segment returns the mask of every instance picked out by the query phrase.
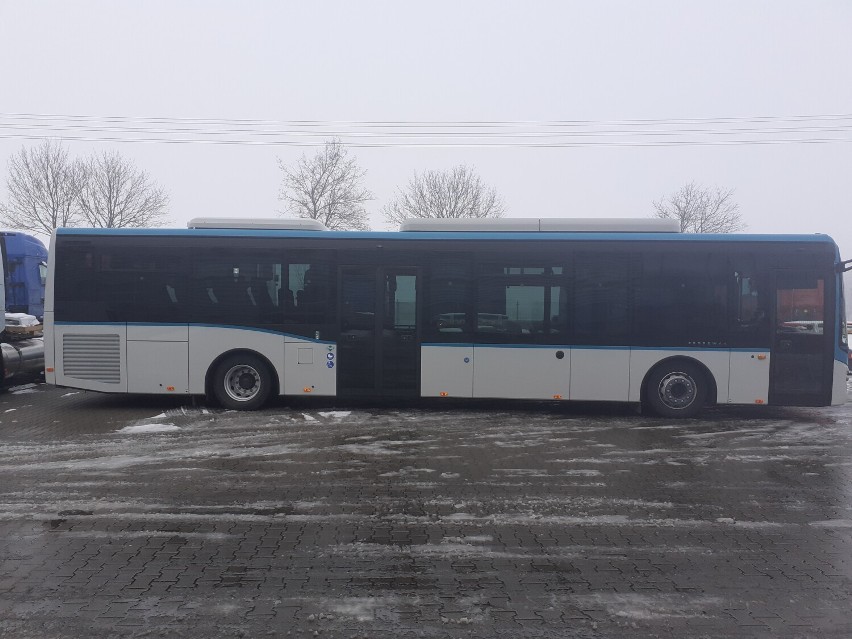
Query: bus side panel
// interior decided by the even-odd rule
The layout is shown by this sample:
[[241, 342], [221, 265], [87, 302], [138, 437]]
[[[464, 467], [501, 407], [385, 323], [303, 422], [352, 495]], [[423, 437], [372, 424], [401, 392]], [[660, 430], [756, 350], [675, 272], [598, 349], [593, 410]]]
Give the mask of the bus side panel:
[[728, 401], [728, 391], [730, 351], [726, 350], [708, 350], [704, 351], [686, 350], [680, 351], [673, 349], [633, 349], [631, 354], [630, 371], [630, 402], [642, 402], [641, 390], [643, 381], [652, 368], [664, 360], [674, 357], [683, 357], [695, 360], [703, 364], [713, 376], [717, 389], [717, 403], [724, 403]]
[[569, 398], [571, 365], [570, 347], [549, 346], [544, 348], [519, 346], [515, 347], [497, 347], [477, 344], [474, 348], [474, 368], [473, 397], [482, 398], [539, 399]]
[[451, 346], [431, 345], [424, 345], [421, 350], [421, 397], [473, 397], [474, 350], [473, 345], [460, 345]]
[[[768, 395], [771, 357], [768, 350], [750, 352], [744, 351], [731, 351], [729, 394], [727, 403], [731, 404], [758, 405], [764, 405], [768, 403]], [[721, 397], [718, 402], [723, 403]]]
[[283, 387], [284, 377], [283, 363], [284, 359], [284, 338], [283, 334], [235, 327], [205, 326], [189, 325], [189, 393], [194, 394], [204, 394], [206, 375], [212, 363], [221, 355], [227, 352], [238, 350], [254, 351], [265, 357], [273, 366], [279, 381], [279, 388]]
[[848, 364], [834, 360], [833, 378], [832, 405], [840, 405], [845, 404], [848, 400], [847, 382]]
[[336, 345], [329, 343], [313, 342], [309, 340], [288, 336], [284, 346], [284, 377], [281, 386], [283, 395], [299, 395], [336, 396]]
[[53, 312], [46, 312], [43, 320], [44, 332], [45, 381], [47, 384], [56, 385], [56, 368], [55, 345], [54, 322]]
[[583, 401], [628, 401], [630, 386], [630, 367], [631, 353], [629, 348], [581, 347], [574, 347], [570, 353], [571, 363], [570, 390], [569, 399]]
[[[50, 250], [48, 260], [48, 268], [45, 295], [45, 314], [43, 319], [45, 352], [45, 381], [49, 384], [57, 384], [56, 375], [57, 359], [54, 309], [53, 305], [54, 285], [55, 257], [56, 253], [55, 248], [56, 231], [50, 237]], [[4, 278], [0, 277], [0, 291], [2, 291]]]
[[127, 392], [126, 331], [126, 324], [54, 324], [53, 336], [54, 348], [55, 383], [59, 385], [104, 392]]
[[188, 394], [188, 324], [162, 325], [136, 325], [130, 324], [127, 331], [128, 392], [135, 393], [168, 394]]

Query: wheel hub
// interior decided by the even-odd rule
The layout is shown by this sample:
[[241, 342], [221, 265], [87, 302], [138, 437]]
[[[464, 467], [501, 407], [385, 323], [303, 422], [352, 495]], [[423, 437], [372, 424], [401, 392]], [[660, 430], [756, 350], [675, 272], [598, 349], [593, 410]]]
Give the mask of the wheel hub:
[[260, 375], [256, 369], [247, 365], [237, 365], [228, 370], [224, 377], [224, 385], [225, 391], [230, 398], [236, 401], [248, 401], [255, 397], [260, 391], [261, 385], [261, 379]]
[[688, 374], [681, 372], [672, 372], [665, 376], [660, 382], [658, 392], [660, 400], [668, 407], [674, 409], [683, 409], [689, 406], [695, 401], [697, 394], [697, 388], [694, 380]]

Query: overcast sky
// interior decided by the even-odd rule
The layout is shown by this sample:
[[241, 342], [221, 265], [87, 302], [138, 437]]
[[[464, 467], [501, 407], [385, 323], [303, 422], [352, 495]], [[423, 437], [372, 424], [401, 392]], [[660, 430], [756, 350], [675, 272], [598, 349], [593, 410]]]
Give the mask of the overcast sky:
[[[60, 136], [73, 155], [117, 148], [171, 194], [170, 225], [180, 226], [197, 216], [271, 217], [281, 210], [279, 159], [290, 164], [331, 134], [364, 146], [351, 147], [376, 198], [368, 207], [374, 228], [384, 228], [380, 209], [417, 170], [444, 169], [460, 163], [471, 165], [503, 196], [510, 217], [647, 217], [654, 201], [690, 182], [733, 189], [750, 232], [828, 233], [838, 241], [845, 260], [852, 253], [852, 1], [785, 1], [463, 2], [19, 2], [0, 0], [0, 197], [4, 198], [7, 158], [39, 136]], [[21, 114], [64, 116], [54, 120], [21, 119]]]

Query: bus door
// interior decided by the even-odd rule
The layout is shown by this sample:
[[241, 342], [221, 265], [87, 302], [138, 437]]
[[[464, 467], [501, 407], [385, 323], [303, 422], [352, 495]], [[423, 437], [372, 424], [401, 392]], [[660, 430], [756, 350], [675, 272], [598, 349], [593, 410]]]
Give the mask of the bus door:
[[815, 272], [802, 272], [776, 271], [774, 275], [775, 301], [771, 355], [769, 402], [775, 405], [823, 405], [830, 403], [832, 383], [832, 353], [834, 333], [831, 323], [823, 320], [834, 316], [827, 308], [825, 277]]
[[337, 379], [338, 394], [350, 396], [418, 396], [420, 388], [420, 361], [419, 332], [417, 324], [418, 283], [418, 269], [409, 267], [341, 266], [339, 278], [340, 328], [338, 344]]

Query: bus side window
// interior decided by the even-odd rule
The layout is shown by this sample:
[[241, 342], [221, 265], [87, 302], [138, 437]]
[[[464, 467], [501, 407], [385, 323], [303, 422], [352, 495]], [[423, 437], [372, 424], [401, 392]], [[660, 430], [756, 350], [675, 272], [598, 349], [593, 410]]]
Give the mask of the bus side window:
[[55, 272], [55, 319], [59, 321], [108, 321], [103, 299], [104, 293], [100, 285], [99, 276], [96, 266], [96, 252], [92, 246], [77, 246], [67, 243], [57, 247], [57, 260], [64, 266]]
[[279, 252], [272, 250], [255, 250], [248, 252], [232, 250], [204, 248], [196, 251], [191, 288], [194, 322], [244, 326], [274, 326], [282, 323], [281, 295], [280, 286], [283, 266], [279, 258]]
[[286, 320], [293, 323], [318, 324], [325, 324], [332, 321], [329, 300], [332, 290], [330, 265], [326, 263], [317, 263], [293, 262], [286, 264], [286, 286], [282, 285], [279, 295], [283, 300]]
[[629, 343], [633, 328], [634, 298], [639, 271], [636, 256], [628, 253], [578, 252], [575, 257], [575, 273], [572, 306], [572, 315], [575, 338], [581, 343], [588, 344], [620, 345]]
[[761, 313], [760, 306], [758, 302], [758, 289], [754, 277], [736, 272], [735, 276], [737, 283], [738, 300], [737, 309], [737, 322], [741, 325], [746, 325], [751, 324], [758, 320]]
[[470, 284], [470, 268], [468, 263], [453, 256], [439, 255], [433, 257], [428, 284], [425, 306], [428, 320], [426, 329], [433, 339], [444, 341], [452, 341], [469, 331], [468, 311], [471, 299]]
[[[564, 329], [564, 311], [566, 298], [563, 279], [564, 267], [545, 262], [540, 257], [527, 259], [507, 266], [502, 262], [484, 263], [480, 265], [477, 289], [476, 330], [483, 338], [490, 336], [493, 341], [523, 342], [528, 341], [547, 341], [545, 336], [561, 333]], [[516, 264], [529, 264], [524, 267]]]

